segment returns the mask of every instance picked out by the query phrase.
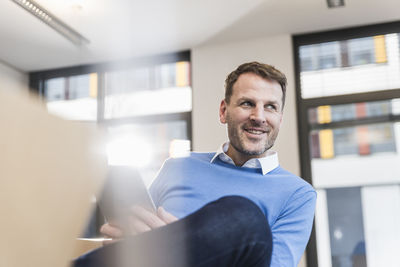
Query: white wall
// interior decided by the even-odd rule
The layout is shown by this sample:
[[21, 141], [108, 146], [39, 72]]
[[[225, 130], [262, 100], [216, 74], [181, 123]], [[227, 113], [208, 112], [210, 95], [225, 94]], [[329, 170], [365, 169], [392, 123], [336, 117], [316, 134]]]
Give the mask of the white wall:
[[[300, 176], [300, 170], [295, 100], [295, 90], [294, 67], [291, 37], [290, 35], [280, 35], [269, 37], [215, 45], [205, 45], [192, 49], [193, 108], [192, 116], [193, 132], [193, 149], [196, 151], [215, 151], [217, 147], [227, 140], [226, 127], [219, 123], [218, 111], [220, 102], [224, 96], [224, 80], [229, 73], [242, 63], [255, 60], [273, 65], [285, 73], [288, 80], [288, 84], [283, 124], [280, 131], [274, 150], [278, 151], [281, 165], [288, 170]], [[298, 266], [306, 266], [303, 258]]]
[[280, 131], [274, 150], [278, 151], [281, 165], [290, 171], [298, 175], [300, 174], [295, 99], [294, 68], [292, 48], [290, 35], [281, 35], [271, 37], [256, 39], [246, 41], [215, 45], [197, 47], [192, 50], [193, 105], [193, 113], [192, 117], [193, 129], [193, 148], [197, 151], [213, 151], [227, 139], [226, 130], [225, 125], [220, 124], [218, 115], [219, 105], [224, 96], [224, 80], [229, 73], [242, 63], [255, 60], [273, 65], [285, 73], [288, 80], [288, 84], [283, 124]]
[[364, 228], [367, 260], [367, 266], [372, 267], [378, 267], [382, 266], [389, 267], [394, 267], [399, 266], [399, 259], [398, 250], [400, 246], [400, 231], [399, 227], [400, 223], [400, 185], [390, 185], [386, 186], [378, 186], [362, 187], [362, 200]]
[[0, 61], [0, 89], [4, 90], [8, 90], [17, 91], [24, 92], [22, 91], [28, 92], [28, 76], [27, 74], [14, 69], [6, 65]]

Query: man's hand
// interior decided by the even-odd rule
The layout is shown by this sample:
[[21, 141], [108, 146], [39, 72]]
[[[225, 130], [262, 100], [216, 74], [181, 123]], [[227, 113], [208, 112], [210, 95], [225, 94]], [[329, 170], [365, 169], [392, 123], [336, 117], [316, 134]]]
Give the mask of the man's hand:
[[131, 210], [132, 213], [129, 217], [129, 229], [125, 230], [125, 232], [115, 224], [109, 223], [105, 224], [101, 227], [100, 232], [106, 237], [112, 240], [105, 240], [102, 244], [108, 244], [117, 241], [125, 236], [130, 235], [134, 235], [148, 231], [159, 227], [164, 226], [177, 220], [177, 218], [171, 214], [167, 212], [161, 207], [158, 208], [156, 214], [153, 213], [139, 206], [134, 206]]
[[129, 217], [130, 221], [129, 223], [130, 229], [130, 234], [137, 234], [152, 230], [159, 227], [164, 226], [177, 220], [177, 218], [171, 214], [167, 212], [161, 207], [157, 208], [157, 213], [155, 214], [139, 206], [134, 206], [131, 210], [133, 215]]
[[100, 232], [103, 234], [106, 239], [103, 241], [103, 245], [105, 245], [110, 244], [119, 240], [124, 236], [123, 231], [117, 226], [110, 223], [106, 223], [100, 228]]

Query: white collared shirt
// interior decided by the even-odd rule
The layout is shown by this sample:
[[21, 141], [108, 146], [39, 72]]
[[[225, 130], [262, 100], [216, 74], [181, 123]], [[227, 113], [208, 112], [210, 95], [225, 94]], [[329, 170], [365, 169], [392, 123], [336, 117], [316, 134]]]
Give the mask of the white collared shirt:
[[[253, 168], [261, 168], [262, 170], [263, 175], [267, 174], [268, 173], [274, 169], [279, 166], [279, 164], [277, 152], [272, 151], [268, 151], [265, 157], [259, 158], [254, 158], [250, 159], [244, 163], [242, 167]], [[235, 165], [234, 161], [226, 154], [227, 150], [228, 152], [229, 142], [227, 142], [222, 145], [219, 148], [213, 157], [210, 162], [212, 163], [218, 158], [222, 161], [229, 164]]]

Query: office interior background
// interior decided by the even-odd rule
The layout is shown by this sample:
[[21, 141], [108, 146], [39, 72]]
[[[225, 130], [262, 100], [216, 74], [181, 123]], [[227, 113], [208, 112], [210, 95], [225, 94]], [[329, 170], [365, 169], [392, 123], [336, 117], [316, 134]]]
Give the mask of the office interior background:
[[[318, 193], [315, 223], [306, 254], [299, 266], [342, 267], [364, 266], [373, 267], [399, 266], [400, 226], [400, 35], [400, 2], [391, 0], [345, 0], [343, 6], [329, 8], [326, 0], [293, 1], [289, 0], [215, 1], [152, 0], [147, 1], [41, 0], [33, 1], [3, 0], [0, 4], [0, 89], [26, 93], [37, 92], [50, 113], [65, 119], [82, 121], [104, 129], [108, 135], [107, 150], [110, 164], [135, 164], [149, 185], [166, 158], [184, 156], [189, 150], [213, 151], [226, 140], [225, 126], [218, 123], [218, 107], [224, 93], [224, 78], [240, 63], [255, 60], [274, 65], [286, 74], [289, 82], [283, 124], [274, 149], [278, 151], [281, 165], [312, 183]], [[50, 26], [50, 20], [59, 20], [79, 33], [79, 39], [71, 40]], [[343, 1], [333, 1], [332, 5], [339, 4]]]

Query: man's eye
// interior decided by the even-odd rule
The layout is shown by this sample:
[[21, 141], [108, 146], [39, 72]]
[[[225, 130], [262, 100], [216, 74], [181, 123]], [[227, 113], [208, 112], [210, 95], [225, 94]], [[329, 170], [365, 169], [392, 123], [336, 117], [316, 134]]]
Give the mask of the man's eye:
[[265, 107], [268, 109], [273, 110], [277, 110], [277, 107], [276, 106], [272, 104], [269, 104]]
[[252, 106], [252, 104], [250, 102], [246, 101], [244, 102], [243, 103], [242, 101], [241, 106]]

